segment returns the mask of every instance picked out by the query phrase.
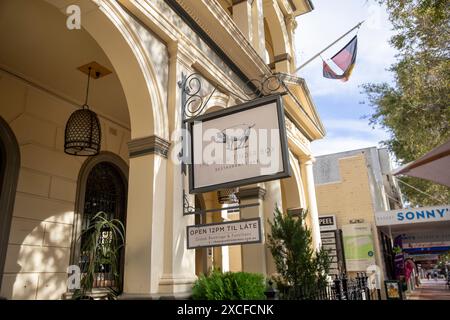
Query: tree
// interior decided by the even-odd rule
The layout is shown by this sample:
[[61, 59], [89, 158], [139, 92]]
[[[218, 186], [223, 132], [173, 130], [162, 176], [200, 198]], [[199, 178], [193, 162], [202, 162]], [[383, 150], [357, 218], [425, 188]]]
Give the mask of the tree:
[[[450, 121], [450, 49], [448, 45], [450, 38], [450, 26], [449, 22], [450, 8], [447, 0], [377, 0], [381, 4], [386, 5], [390, 19], [396, 32], [389, 42], [398, 50], [397, 62], [392, 65], [389, 70], [394, 73], [394, 81], [392, 85], [386, 83], [376, 84], [364, 84], [363, 88], [374, 111], [370, 116], [370, 123], [374, 126], [378, 125], [390, 132], [390, 138], [383, 143], [393, 152], [400, 163], [404, 164], [417, 159], [435, 147], [447, 141], [450, 137], [449, 125]], [[415, 205], [430, 205], [438, 202], [447, 203], [450, 199], [450, 189], [424, 180], [409, 177], [402, 179], [407, 183], [434, 196], [432, 198], [405, 185], [401, 185], [403, 193], [409, 202]]]
[[311, 232], [305, 223], [307, 211], [302, 211], [299, 216], [293, 216], [282, 213], [276, 206], [273, 222], [269, 221], [271, 228], [271, 233], [268, 237], [268, 246], [273, 256], [278, 274], [274, 279], [280, 292], [281, 298], [286, 299], [302, 299], [314, 298], [320, 291], [324, 289], [327, 283], [326, 279], [329, 269], [331, 260], [327, 251], [322, 248], [315, 253], [312, 247], [312, 241]]

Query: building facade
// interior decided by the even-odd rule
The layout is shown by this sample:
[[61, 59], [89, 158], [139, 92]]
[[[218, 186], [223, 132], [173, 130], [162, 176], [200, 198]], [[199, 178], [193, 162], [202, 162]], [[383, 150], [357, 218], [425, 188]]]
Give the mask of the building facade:
[[376, 228], [375, 212], [397, 209], [402, 207], [402, 203], [400, 191], [396, 181], [391, 174], [391, 163], [387, 149], [379, 149], [374, 147], [326, 155], [317, 157], [314, 169], [314, 175], [319, 216], [335, 216], [337, 229], [342, 230], [343, 244], [343, 255], [345, 260], [341, 269], [351, 275], [357, 272], [366, 272], [368, 267], [375, 265], [380, 268], [382, 278], [392, 278], [390, 268], [393, 264], [392, 252], [389, 252], [390, 240]]
[[[101, 210], [111, 212], [126, 225], [125, 248], [121, 254], [122, 298], [188, 297], [196, 275], [214, 266], [227, 270], [239, 270], [269, 274], [275, 272], [265, 243], [229, 247], [188, 250], [186, 246], [186, 227], [193, 224], [256, 217], [265, 222], [263, 228], [264, 235], [276, 204], [283, 209], [303, 207], [309, 209], [309, 224], [313, 230], [314, 244], [317, 248], [320, 242], [310, 142], [323, 137], [325, 132], [304, 80], [290, 75], [296, 67], [294, 43], [295, 18], [314, 9], [308, 0], [259, 0], [249, 1], [215, 0], [94, 0], [90, 1], [56, 0], [0, 0], [0, 139], [1, 163], [0, 256], [1, 296], [11, 299], [59, 299], [68, 295], [67, 266], [80, 264], [80, 235], [92, 215]], [[179, 82], [191, 73], [197, 73], [202, 82], [205, 94], [216, 88], [204, 112], [222, 109], [240, 103], [236, 95], [249, 97], [254, 88], [249, 79], [265, 79], [275, 74], [283, 75], [283, 83], [289, 91], [283, 97], [292, 177], [240, 188], [235, 194], [240, 204], [259, 202], [259, 206], [229, 212], [217, 192], [184, 197], [187, 182], [176, 159], [177, 131], [181, 126], [181, 93]], [[93, 63], [112, 73], [98, 78], [92, 77], [89, 104], [99, 117], [101, 129], [101, 153], [91, 157], [70, 156], [64, 152], [65, 126], [70, 115], [82, 105], [85, 94], [86, 76], [79, 68]], [[201, 216], [183, 215], [185, 203], [200, 209], [225, 208], [220, 212]], [[95, 286], [98, 292], [110, 284], [104, 275]], [[78, 8], [81, 28], [76, 27]]]

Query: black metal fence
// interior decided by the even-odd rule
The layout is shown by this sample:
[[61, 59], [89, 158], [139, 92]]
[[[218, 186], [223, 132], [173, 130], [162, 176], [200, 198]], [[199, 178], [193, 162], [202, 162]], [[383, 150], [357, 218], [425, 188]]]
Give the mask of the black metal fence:
[[371, 288], [369, 287], [368, 278], [366, 273], [357, 273], [356, 278], [348, 278], [345, 274], [338, 276], [336, 275], [334, 280], [330, 283], [319, 288], [310, 288], [303, 286], [294, 288], [294, 287], [285, 288], [279, 291], [270, 288], [266, 293], [267, 299], [285, 299], [308, 300], [381, 300], [381, 293], [379, 289]]

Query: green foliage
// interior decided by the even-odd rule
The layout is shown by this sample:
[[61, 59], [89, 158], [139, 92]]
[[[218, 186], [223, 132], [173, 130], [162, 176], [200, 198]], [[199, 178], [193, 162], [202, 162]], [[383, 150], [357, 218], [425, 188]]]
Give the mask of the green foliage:
[[[114, 298], [119, 294], [118, 289], [120, 286], [120, 279], [119, 266], [120, 252], [124, 243], [125, 228], [121, 221], [117, 219], [110, 219], [107, 213], [103, 212], [98, 212], [89, 222], [88, 228], [81, 233], [80, 237], [85, 239], [81, 248], [82, 254], [89, 257], [86, 270], [82, 270], [83, 274], [80, 284], [81, 289], [74, 291], [73, 299], [81, 299], [86, 298], [93, 288], [96, 274], [103, 265], [109, 265], [111, 269], [116, 287], [109, 287], [108, 299]], [[103, 244], [98, 240], [103, 239]]]
[[219, 271], [214, 271], [207, 276], [201, 275], [194, 285], [193, 290], [193, 299], [198, 300], [261, 300], [265, 299], [265, 285], [264, 276], [260, 274], [241, 272], [232, 272], [222, 273]]
[[[376, 84], [365, 84], [363, 88], [374, 111], [370, 117], [370, 124], [380, 126], [390, 132], [390, 139], [383, 142], [393, 152], [400, 163], [404, 164], [417, 159], [435, 147], [447, 141], [450, 137], [450, 104], [450, 33], [450, 7], [447, 0], [379, 0], [378, 2], [385, 4], [396, 33], [391, 39], [391, 45], [398, 50], [397, 61], [390, 69], [394, 74], [394, 84], [390, 85], [386, 83]], [[432, 195], [441, 202], [446, 203], [450, 200], [450, 189], [430, 182], [414, 178], [406, 178], [405, 182]], [[437, 204], [435, 200], [409, 187], [402, 185], [402, 190], [408, 201], [415, 205], [426, 205]]]
[[298, 216], [292, 216], [283, 213], [276, 207], [273, 222], [269, 221], [271, 228], [271, 233], [268, 237], [268, 245], [274, 259], [277, 271], [279, 275], [274, 278], [282, 298], [287, 299], [294, 299], [307, 298], [312, 296], [325, 287], [331, 261], [327, 251], [322, 248], [316, 252], [312, 249], [312, 242], [311, 231], [306, 227], [305, 220], [308, 212], [304, 211]]

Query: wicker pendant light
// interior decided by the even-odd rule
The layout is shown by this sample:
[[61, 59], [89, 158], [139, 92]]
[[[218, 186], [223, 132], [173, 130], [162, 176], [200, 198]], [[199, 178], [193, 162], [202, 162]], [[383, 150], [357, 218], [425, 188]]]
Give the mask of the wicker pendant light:
[[71, 114], [65, 128], [65, 134], [64, 151], [68, 154], [78, 156], [91, 156], [96, 155], [99, 153], [101, 145], [101, 129], [99, 120], [97, 114], [89, 109], [88, 102], [90, 78], [91, 76], [91, 68], [89, 68], [87, 86], [85, 103], [83, 105], [81, 109], [77, 110]]

